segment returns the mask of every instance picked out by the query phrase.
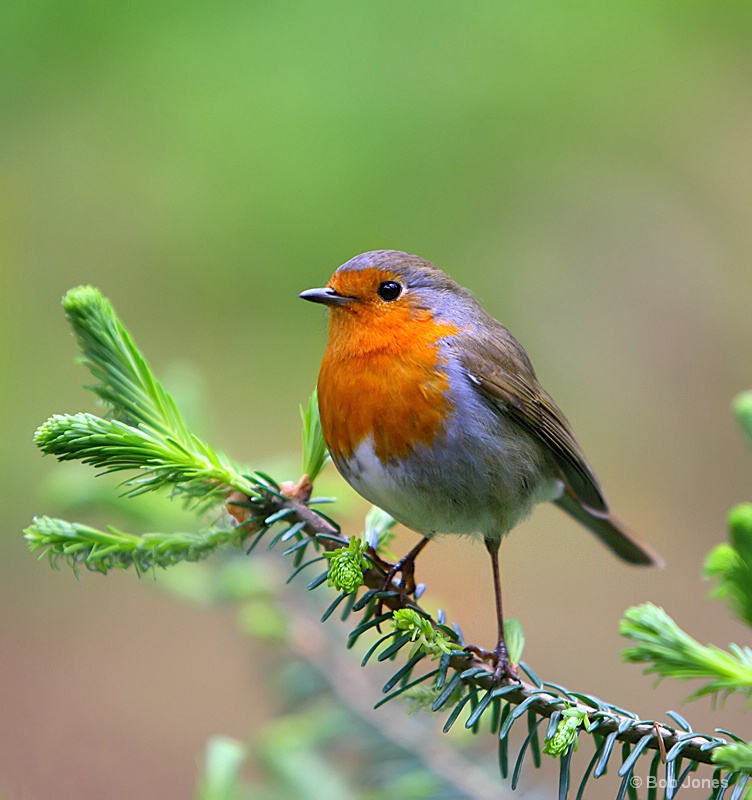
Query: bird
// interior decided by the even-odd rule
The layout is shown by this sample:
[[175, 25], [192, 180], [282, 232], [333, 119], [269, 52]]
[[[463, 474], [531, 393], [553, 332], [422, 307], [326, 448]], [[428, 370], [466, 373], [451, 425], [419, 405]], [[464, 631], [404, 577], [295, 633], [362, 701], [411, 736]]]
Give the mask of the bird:
[[494, 680], [518, 680], [516, 666], [510, 661], [505, 639], [499, 559], [500, 541], [540, 503], [551, 501], [591, 531], [619, 558], [633, 565], [662, 566], [663, 560], [610, 511], [599, 483], [561, 410], [540, 384], [525, 349], [504, 326], [485, 311], [471, 293], [430, 262], [418, 256], [397, 250], [376, 250], [360, 254], [338, 267], [325, 287], [303, 290], [299, 298], [329, 307], [328, 339], [319, 371], [317, 390], [322, 433], [335, 467], [356, 492], [423, 537], [397, 567], [412, 571], [418, 552], [437, 534], [481, 536], [491, 559], [498, 638], [495, 650], [483, 652], [494, 663]]

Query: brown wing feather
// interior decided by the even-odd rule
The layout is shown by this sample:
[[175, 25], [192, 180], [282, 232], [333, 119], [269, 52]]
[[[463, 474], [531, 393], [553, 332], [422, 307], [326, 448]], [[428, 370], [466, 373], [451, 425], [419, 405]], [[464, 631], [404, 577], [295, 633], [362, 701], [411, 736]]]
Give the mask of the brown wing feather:
[[459, 353], [470, 379], [487, 400], [505, 417], [514, 422], [544, 445], [565, 484], [565, 492], [555, 501], [557, 505], [597, 535], [616, 555], [633, 564], [663, 566], [663, 560], [648, 547], [640, 542], [624, 524], [610, 514], [598, 482], [586, 460], [563, 413], [540, 385], [524, 349], [500, 323], [488, 317], [482, 327], [488, 334], [479, 339], [474, 337], [472, 346], [463, 346]]
[[[561, 474], [569, 493], [596, 515], [608, 515], [608, 510], [599, 483], [586, 461], [565, 416], [538, 382], [533, 369], [523, 349], [500, 323], [496, 323], [501, 330], [495, 330], [493, 339], [486, 339], [479, 348], [477, 339], [473, 347], [464, 349], [464, 362], [470, 378], [489, 401], [546, 446]], [[510, 351], [518, 357], [510, 357]]]

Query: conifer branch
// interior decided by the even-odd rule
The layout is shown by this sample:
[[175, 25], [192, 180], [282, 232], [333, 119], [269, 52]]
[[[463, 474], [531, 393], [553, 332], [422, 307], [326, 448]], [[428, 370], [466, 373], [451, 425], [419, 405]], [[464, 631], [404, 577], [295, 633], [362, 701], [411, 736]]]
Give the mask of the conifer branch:
[[690, 700], [710, 694], [729, 694], [735, 692], [741, 693], [748, 697], [752, 694], [752, 649], [731, 644], [729, 653], [714, 645], [703, 645], [687, 634], [668, 616], [664, 610], [648, 603], [627, 610], [620, 628], [622, 635], [635, 641], [636, 645], [622, 651], [625, 661], [649, 663], [646, 673], [655, 673], [662, 677], [669, 676], [676, 679], [708, 679], [708, 683], [689, 696]]
[[59, 567], [61, 560], [75, 570], [82, 565], [91, 571], [105, 574], [111, 569], [133, 567], [139, 574], [157, 567], [167, 568], [183, 561], [198, 561], [222, 546], [240, 546], [239, 529], [211, 530], [201, 533], [146, 533], [138, 535], [128, 533], [109, 527], [104, 531], [88, 526], [59, 519], [44, 516], [36, 518], [24, 533], [31, 552], [41, 550], [54, 567]]
[[70, 290], [63, 298], [62, 303], [67, 318], [72, 327], [82, 354], [81, 359], [97, 382], [87, 387], [97, 395], [115, 418], [133, 427], [143, 424], [167, 437], [173, 438], [185, 446], [190, 447], [194, 438], [172, 397], [163, 388], [118, 317], [108, 299], [97, 289], [91, 286], [80, 286]]

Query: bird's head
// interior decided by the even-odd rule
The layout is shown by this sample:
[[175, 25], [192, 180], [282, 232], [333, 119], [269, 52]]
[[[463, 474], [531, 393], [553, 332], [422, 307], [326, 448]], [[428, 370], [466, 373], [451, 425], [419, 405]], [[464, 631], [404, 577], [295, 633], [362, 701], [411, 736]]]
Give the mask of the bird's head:
[[452, 319], [458, 306], [474, 302], [470, 294], [434, 265], [418, 256], [395, 250], [378, 250], [364, 253], [353, 258], [337, 269], [326, 286], [301, 292], [300, 298], [328, 306], [332, 312], [332, 319], [375, 326], [404, 324], [428, 313], [432, 317]]

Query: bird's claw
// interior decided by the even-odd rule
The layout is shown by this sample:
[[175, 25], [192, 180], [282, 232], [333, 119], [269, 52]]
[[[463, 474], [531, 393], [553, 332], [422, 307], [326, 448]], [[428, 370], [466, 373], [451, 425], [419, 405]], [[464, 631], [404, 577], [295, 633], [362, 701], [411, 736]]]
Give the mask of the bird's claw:
[[496, 656], [496, 664], [492, 679], [494, 684], [498, 684], [505, 681], [519, 683], [520, 681], [519, 673], [516, 665], [510, 661], [506, 653], [502, 656]]
[[516, 665], [509, 659], [505, 642], [500, 641], [492, 652], [474, 645], [465, 645], [464, 650], [476, 656], [480, 659], [494, 665], [494, 670], [492, 680], [494, 684], [499, 684], [505, 682], [520, 682], [519, 672]]
[[415, 579], [415, 560], [408, 554], [390, 567], [385, 577], [383, 591], [389, 591], [394, 585], [394, 579], [399, 573], [400, 577], [397, 585], [401, 594], [408, 596], [414, 594], [416, 588]]
[[398, 561], [393, 564], [381, 558], [372, 546], [366, 552], [374, 563], [385, 572], [384, 582], [381, 591], [384, 592], [395, 591], [395, 578], [400, 574], [400, 580], [396, 583], [396, 587], [405, 598], [414, 594], [416, 590], [415, 575], [415, 561], [417, 553], [412, 551]]
[[[387, 562], [378, 555], [373, 547], [369, 547], [367, 553], [373, 562], [384, 571], [385, 575], [376, 606], [375, 615], [380, 617], [383, 607], [383, 600], [387, 595], [400, 597], [402, 601], [406, 603], [410, 596], [416, 596], [415, 569], [415, 556], [418, 554], [412, 551], [395, 563]], [[395, 583], [396, 575], [400, 575], [399, 581]], [[425, 587], [421, 583], [422, 591]]]

